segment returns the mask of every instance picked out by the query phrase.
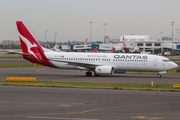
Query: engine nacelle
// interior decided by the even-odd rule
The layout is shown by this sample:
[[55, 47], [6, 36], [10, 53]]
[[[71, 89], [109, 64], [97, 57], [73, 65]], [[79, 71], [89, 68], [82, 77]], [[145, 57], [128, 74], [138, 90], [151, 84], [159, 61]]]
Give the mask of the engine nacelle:
[[114, 74], [114, 67], [110, 66], [97, 66], [95, 69], [95, 73], [98, 74]]

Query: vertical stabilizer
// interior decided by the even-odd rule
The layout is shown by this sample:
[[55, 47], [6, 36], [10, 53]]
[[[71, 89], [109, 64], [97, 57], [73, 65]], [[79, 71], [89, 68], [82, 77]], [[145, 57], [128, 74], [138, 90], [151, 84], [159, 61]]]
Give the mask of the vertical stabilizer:
[[25, 53], [31, 53], [31, 49], [35, 47], [37, 47], [41, 49], [43, 52], [43, 49], [42, 48], [32, 35], [29, 31], [25, 26], [22, 21], [17, 21], [16, 24], [17, 24], [17, 28], [19, 33], [19, 36], [22, 48], [22, 52]]
[[124, 36], [123, 37], [123, 47], [126, 47]]
[[94, 52], [97, 53], [98, 53], [97, 49], [95, 48], [94, 47]]
[[85, 43], [84, 45], [87, 45], [87, 37]]
[[22, 21], [18, 21], [16, 22], [18, 31], [19, 32], [19, 36], [21, 44], [23, 54], [28, 54], [31, 56], [23, 56], [24, 59], [28, 60], [33, 63], [36, 63], [48, 66], [53, 67], [49, 62], [46, 57], [44, 53], [44, 50], [43, 49], [37, 41], [29, 31], [23, 23]]

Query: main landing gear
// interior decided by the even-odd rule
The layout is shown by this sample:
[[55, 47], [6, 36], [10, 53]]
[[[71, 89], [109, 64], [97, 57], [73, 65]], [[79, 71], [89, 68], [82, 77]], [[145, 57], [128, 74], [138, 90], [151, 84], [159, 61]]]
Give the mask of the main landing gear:
[[[88, 71], [87, 73], [86, 71], [86, 76], [89, 76], [87, 77], [92, 76], [92, 72]], [[100, 76], [100, 74], [96, 74], [94, 71], [94, 75], [96, 76]]]
[[89, 72], [86, 72], [86, 76], [92, 76], [92, 74], [89, 70]]

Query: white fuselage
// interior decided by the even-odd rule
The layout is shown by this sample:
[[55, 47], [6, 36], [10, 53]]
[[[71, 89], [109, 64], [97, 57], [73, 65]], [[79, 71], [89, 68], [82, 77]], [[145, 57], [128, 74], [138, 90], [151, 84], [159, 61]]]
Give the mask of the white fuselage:
[[[161, 56], [144, 54], [127, 54], [121, 53], [117, 54], [111, 53], [85, 53], [67, 52], [45, 52], [46, 57], [49, 59], [52, 64], [58, 68], [63, 69], [82, 69], [86, 70], [92, 68], [96, 68], [92, 66], [110, 66], [114, 67], [114, 71], [155, 71], [153, 72], [167, 71], [173, 69], [177, 67], [177, 66], [178, 65], [171, 61], [167, 58]], [[81, 64], [79, 67], [78, 63], [83, 64], [84, 64], [84, 68]], [[71, 64], [68, 63], [70, 62]]]
[[[119, 54], [111, 53], [86, 53], [64, 52], [59, 52], [50, 50], [42, 47], [28, 30], [22, 21], [16, 21], [17, 27], [19, 34], [22, 49], [22, 53], [16, 53], [22, 55], [24, 59], [31, 61], [32, 63], [36, 63], [44, 65], [51, 67], [54, 67], [62, 69], [73, 69], [82, 70], [86, 70], [89, 72], [86, 72], [86, 76], [90, 76], [92, 75], [91, 71], [94, 72], [94, 76], [98, 76], [102, 74], [110, 74], [119, 73], [122, 71], [152, 71], [161, 73], [164, 73], [169, 70], [176, 68], [177, 66], [178, 65], [173, 62], [172, 62], [167, 58], [160, 56], [153, 55], [137, 54], [127, 54], [123, 53]], [[123, 42], [123, 46], [126, 47], [125, 42]], [[111, 48], [104, 48], [107, 49], [113, 49]], [[124, 36], [123, 39], [125, 41]]]

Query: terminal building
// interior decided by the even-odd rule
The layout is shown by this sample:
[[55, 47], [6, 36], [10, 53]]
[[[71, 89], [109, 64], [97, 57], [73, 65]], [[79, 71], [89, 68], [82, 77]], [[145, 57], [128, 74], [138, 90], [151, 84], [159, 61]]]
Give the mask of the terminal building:
[[123, 46], [123, 36], [124, 36], [125, 40], [126, 46], [137, 47], [138, 47], [141, 52], [147, 52], [152, 54], [175, 55], [180, 55], [180, 41], [178, 40], [174, 41], [170, 40], [172, 41], [153, 40], [149, 40], [149, 36], [147, 35], [124, 35], [119, 38], [121, 39], [120, 40], [117, 44], [117, 40], [114, 44], [113, 42], [107, 44], [103, 44], [81, 45], [62, 45], [58, 47], [63, 50], [78, 51], [82, 51], [86, 50], [87, 51], [91, 51], [95, 48], [100, 51], [112, 51], [112, 47], [117, 47], [122, 48]]

